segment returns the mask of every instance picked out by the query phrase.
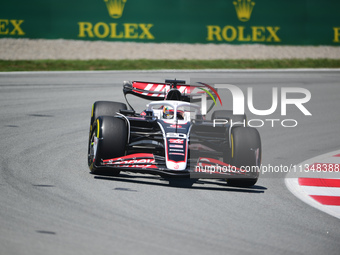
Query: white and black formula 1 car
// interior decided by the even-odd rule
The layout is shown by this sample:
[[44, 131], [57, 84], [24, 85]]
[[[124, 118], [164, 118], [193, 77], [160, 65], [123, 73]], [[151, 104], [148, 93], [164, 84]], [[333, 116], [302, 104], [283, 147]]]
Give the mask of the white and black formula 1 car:
[[125, 103], [106, 101], [98, 101], [93, 104], [90, 125], [88, 149], [88, 163], [91, 173], [117, 175], [122, 171], [156, 174], [166, 178], [179, 177], [196, 179], [203, 178], [213, 178], [226, 179], [228, 185], [248, 187], [254, 185], [258, 180], [261, 161], [261, 141], [258, 131], [254, 128], [246, 126], [246, 115], [233, 115], [231, 110], [217, 110], [213, 112], [209, 121], [202, 113], [198, 100], [205, 98], [205, 103], [208, 97], [214, 101], [221, 100], [214, 87], [203, 83], [196, 85], [186, 85], [184, 80], [165, 80], [164, 83], [143, 82], [137, 81], [123, 83], [123, 95], [131, 94], [151, 101], [141, 113], [136, 113], [128, 101], [129, 109]]

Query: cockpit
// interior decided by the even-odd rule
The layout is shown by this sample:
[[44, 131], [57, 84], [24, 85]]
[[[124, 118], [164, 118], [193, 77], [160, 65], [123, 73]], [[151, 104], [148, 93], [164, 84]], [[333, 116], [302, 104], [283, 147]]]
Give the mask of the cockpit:
[[153, 115], [159, 119], [168, 120], [177, 120], [181, 121], [181, 120], [186, 122], [192, 120], [190, 119], [195, 119], [196, 115], [199, 114], [200, 107], [186, 102], [183, 102], [167, 100], [166, 101], [162, 101], [152, 102], [151, 103], [147, 105], [147, 110], [153, 112]]

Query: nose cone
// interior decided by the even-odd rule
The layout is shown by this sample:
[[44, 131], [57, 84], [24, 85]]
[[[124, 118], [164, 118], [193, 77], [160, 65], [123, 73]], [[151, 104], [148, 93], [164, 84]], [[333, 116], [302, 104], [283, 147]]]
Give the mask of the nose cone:
[[166, 165], [168, 169], [178, 171], [185, 170], [187, 165], [186, 162], [180, 162], [168, 161], [167, 160]]

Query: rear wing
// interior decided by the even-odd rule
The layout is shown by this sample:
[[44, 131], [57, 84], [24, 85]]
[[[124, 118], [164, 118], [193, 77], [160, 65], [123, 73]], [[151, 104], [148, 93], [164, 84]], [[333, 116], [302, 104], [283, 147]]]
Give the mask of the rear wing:
[[166, 80], [165, 83], [159, 83], [138, 81], [124, 82], [123, 89], [124, 95], [131, 94], [145, 99], [154, 101], [159, 100], [165, 100], [170, 90], [174, 90], [173, 82], [176, 81], [175, 89], [179, 91], [181, 95], [179, 101], [193, 102], [201, 100], [202, 94], [205, 94], [208, 100], [214, 100], [218, 98], [222, 106], [221, 100], [216, 90], [211, 86], [207, 84], [201, 83], [198, 85], [186, 85], [185, 82], [186, 81]]
[[[144, 82], [140, 81], [133, 81], [131, 82], [124, 82], [124, 84], [123, 91], [124, 95], [131, 94], [145, 99], [154, 101], [159, 100], [165, 100], [167, 94], [170, 90], [171, 88], [171, 84], [163, 83]], [[189, 85], [185, 85], [177, 84], [179, 85], [175, 85], [182, 95], [181, 101], [185, 101], [189, 102], [190, 100], [189, 96], [192, 92], [193, 88]]]

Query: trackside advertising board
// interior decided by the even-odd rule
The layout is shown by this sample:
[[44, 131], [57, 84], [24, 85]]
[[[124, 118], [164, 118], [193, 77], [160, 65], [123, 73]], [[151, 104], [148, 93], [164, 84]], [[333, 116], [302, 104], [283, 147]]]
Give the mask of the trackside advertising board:
[[19, 0], [13, 1], [5, 0], [1, 2], [0, 15], [0, 38], [30, 38], [92, 40], [145, 42], [194, 43], [260, 44], [277, 45], [340, 45], [340, 2], [333, 0], [303, 0], [297, 1], [289, 0], [283, 1], [261, 0], [174, 0], [170, 1], [148, 0], [75, 0], [71, 1], [63, 0], [54, 1], [50, 0], [33, 0], [29, 1]]

